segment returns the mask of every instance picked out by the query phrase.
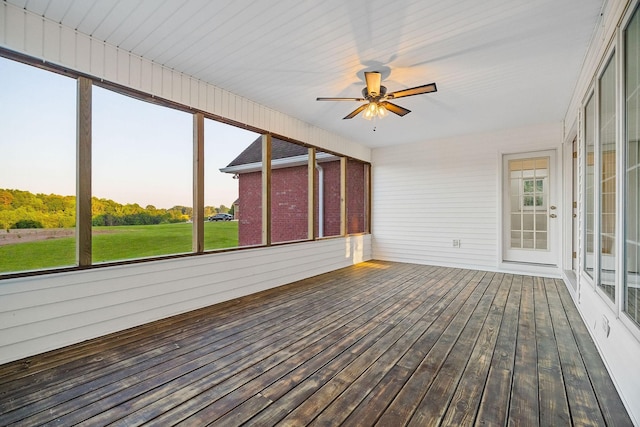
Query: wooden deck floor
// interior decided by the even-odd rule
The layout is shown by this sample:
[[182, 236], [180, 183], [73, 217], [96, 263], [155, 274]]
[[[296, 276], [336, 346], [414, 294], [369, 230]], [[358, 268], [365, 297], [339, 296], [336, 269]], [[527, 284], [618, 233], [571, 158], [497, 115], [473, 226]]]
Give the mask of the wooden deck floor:
[[314, 425], [403, 425], [628, 426], [630, 420], [563, 283], [559, 280], [467, 270], [372, 261], [258, 294], [175, 317], [13, 363], [0, 366], [0, 425], [106, 425], [133, 426], [147, 423], [155, 425]]

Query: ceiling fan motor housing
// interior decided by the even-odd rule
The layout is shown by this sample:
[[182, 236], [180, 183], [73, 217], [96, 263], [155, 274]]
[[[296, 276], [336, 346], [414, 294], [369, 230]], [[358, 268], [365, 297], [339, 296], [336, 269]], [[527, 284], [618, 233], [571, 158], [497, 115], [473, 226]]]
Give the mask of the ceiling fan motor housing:
[[387, 89], [386, 87], [381, 85], [380, 88], [380, 92], [379, 94], [369, 93], [368, 89], [367, 87], [363, 88], [362, 93], [364, 98], [370, 101], [377, 101], [384, 97], [386, 95]]

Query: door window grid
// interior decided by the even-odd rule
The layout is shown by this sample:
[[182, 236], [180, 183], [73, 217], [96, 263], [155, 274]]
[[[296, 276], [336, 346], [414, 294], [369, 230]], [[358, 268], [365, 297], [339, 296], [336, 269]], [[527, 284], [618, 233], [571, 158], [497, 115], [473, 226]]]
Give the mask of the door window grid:
[[548, 250], [548, 225], [547, 208], [548, 192], [547, 187], [549, 158], [539, 158], [509, 160], [510, 186], [510, 206], [511, 228], [510, 245], [511, 249]]

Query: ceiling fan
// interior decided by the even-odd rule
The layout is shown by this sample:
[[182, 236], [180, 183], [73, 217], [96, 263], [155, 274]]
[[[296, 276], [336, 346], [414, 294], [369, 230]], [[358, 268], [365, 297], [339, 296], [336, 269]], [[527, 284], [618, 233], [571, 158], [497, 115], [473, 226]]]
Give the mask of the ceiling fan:
[[383, 117], [387, 115], [387, 110], [392, 112], [402, 117], [411, 111], [388, 101], [393, 100], [398, 98], [435, 92], [437, 91], [436, 83], [432, 83], [420, 86], [388, 93], [386, 87], [381, 85], [381, 72], [365, 72], [366, 87], [362, 91], [363, 98], [318, 97], [316, 101], [367, 101], [367, 103], [363, 104], [342, 119], [351, 119], [364, 110], [363, 117], [368, 120], [378, 117]]

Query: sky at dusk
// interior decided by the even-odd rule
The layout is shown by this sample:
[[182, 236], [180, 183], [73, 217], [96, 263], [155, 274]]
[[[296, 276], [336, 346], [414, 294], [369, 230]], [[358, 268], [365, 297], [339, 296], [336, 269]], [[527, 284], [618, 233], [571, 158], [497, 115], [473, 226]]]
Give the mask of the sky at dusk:
[[[93, 91], [92, 156], [93, 160], [92, 192], [95, 197], [111, 199], [119, 203], [137, 203], [142, 206], [153, 205], [157, 208], [169, 208], [176, 205], [192, 206], [192, 133], [192, 115], [187, 113], [141, 101], [94, 86]], [[75, 195], [76, 93], [76, 80], [2, 58], [0, 60], [0, 188], [27, 190], [33, 193]], [[237, 182], [230, 174], [218, 172], [257, 138], [258, 134], [206, 119], [205, 124], [205, 205], [223, 205], [229, 206], [238, 197]]]

